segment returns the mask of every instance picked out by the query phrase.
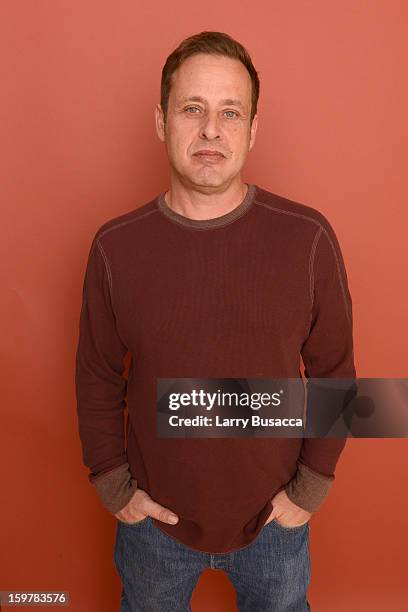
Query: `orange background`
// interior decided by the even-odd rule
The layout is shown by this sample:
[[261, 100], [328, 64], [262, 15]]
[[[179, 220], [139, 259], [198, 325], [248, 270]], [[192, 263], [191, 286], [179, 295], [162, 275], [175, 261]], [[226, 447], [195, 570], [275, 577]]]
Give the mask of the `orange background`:
[[[2, 1], [0, 5], [1, 99], [2, 301], [2, 324], [1, 549], [0, 590], [69, 590], [72, 611], [109, 612], [119, 609], [120, 582], [112, 561], [115, 521], [102, 507], [82, 465], [74, 392], [74, 364], [84, 268], [93, 233], [104, 221], [142, 205], [168, 186], [168, 166], [164, 147], [155, 134], [153, 108], [159, 100], [161, 70], [166, 57], [185, 36], [207, 29], [229, 32], [249, 49], [261, 80], [258, 137], [243, 174], [243, 179], [322, 211], [334, 226], [343, 251], [353, 300], [356, 364], [359, 377], [407, 377], [407, 100], [408, 6], [403, 0], [351, 1], [252, 1], [209, 3], [118, 1], [62, 0]], [[351, 439], [337, 466], [335, 487], [311, 522], [312, 583], [309, 593], [313, 612], [398, 612], [407, 607], [407, 447], [405, 439]], [[210, 569], [201, 576], [192, 600], [193, 612], [236, 611], [234, 591], [225, 574]]]

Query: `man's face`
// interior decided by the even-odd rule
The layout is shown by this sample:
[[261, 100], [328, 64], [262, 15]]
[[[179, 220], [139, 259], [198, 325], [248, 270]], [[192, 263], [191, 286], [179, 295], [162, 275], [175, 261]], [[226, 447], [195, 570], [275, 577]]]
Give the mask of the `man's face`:
[[[189, 188], [193, 187], [204, 192], [211, 192], [223, 186], [227, 188], [230, 183], [239, 173], [255, 141], [257, 116], [250, 125], [251, 101], [251, 79], [244, 65], [238, 60], [228, 57], [205, 54], [195, 54], [184, 61], [173, 74], [166, 123], [160, 104], [156, 108], [156, 128], [160, 139], [164, 141], [172, 170], [183, 184]], [[211, 156], [199, 151], [219, 152]]]

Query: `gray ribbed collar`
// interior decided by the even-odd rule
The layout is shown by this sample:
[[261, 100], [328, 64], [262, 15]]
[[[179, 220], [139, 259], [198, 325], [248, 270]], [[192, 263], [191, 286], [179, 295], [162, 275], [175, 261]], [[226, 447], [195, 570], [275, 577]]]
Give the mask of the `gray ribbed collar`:
[[227, 213], [218, 217], [208, 219], [204, 220], [192, 219], [178, 213], [169, 207], [165, 200], [165, 192], [161, 192], [157, 197], [157, 204], [160, 211], [170, 219], [177, 223], [191, 228], [202, 229], [207, 229], [224, 226], [229, 224], [243, 215], [251, 206], [255, 197], [256, 189], [256, 185], [247, 183], [248, 187], [246, 195], [239, 205]]

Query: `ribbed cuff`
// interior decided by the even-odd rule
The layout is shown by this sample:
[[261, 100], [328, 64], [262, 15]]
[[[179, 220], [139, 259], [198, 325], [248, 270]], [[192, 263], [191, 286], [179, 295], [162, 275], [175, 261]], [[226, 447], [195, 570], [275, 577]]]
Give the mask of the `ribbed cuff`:
[[320, 506], [326, 497], [333, 483], [335, 476], [326, 476], [316, 472], [304, 464], [298, 461], [298, 468], [296, 473], [292, 480], [285, 486], [285, 490], [290, 500], [300, 507], [311, 513], [315, 512]]
[[129, 470], [129, 464], [125, 463], [113, 469], [91, 479], [91, 483], [94, 484], [101, 501], [105, 508], [113, 514], [115, 514], [124, 508], [128, 503], [137, 489], [137, 480], [133, 478]]

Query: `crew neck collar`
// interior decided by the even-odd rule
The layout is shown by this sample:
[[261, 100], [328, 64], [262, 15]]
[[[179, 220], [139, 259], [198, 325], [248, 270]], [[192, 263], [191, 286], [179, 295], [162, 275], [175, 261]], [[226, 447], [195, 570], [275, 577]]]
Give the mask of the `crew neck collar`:
[[247, 212], [251, 206], [255, 198], [256, 189], [256, 185], [246, 183], [248, 187], [246, 195], [239, 205], [227, 213], [217, 217], [203, 220], [201, 219], [192, 219], [181, 214], [175, 211], [169, 207], [164, 197], [166, 192], [161, 192], [157, 197], [157, 204], [159, 209], [166, 217], [179, 224], [187, 227], [199, 229], [209, 229], [217, 227], [222, 227], [231, 223]]

